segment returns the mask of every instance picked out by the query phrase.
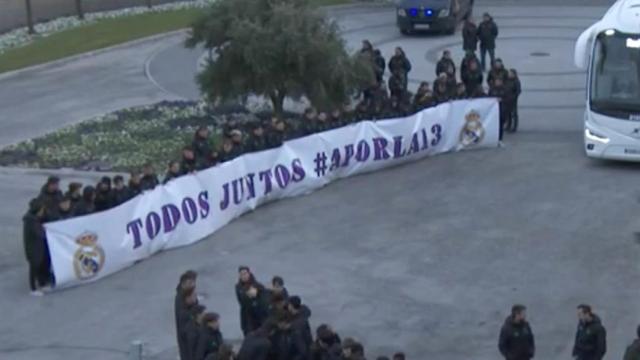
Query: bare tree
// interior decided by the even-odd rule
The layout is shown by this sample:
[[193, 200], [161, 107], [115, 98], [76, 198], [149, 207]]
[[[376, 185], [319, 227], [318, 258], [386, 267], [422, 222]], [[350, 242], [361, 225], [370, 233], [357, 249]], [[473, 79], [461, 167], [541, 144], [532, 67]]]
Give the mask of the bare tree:
[[82, 0], [75, 0], [75, 5], [78, 18], [82, 20], [84, 19], [84, 14]]
[[25, 0], [26, 10], [27, 22], [28, 30], [29, 34], [35, 34], [34, 22], [33, 21], [32, 7], [31, 0]]

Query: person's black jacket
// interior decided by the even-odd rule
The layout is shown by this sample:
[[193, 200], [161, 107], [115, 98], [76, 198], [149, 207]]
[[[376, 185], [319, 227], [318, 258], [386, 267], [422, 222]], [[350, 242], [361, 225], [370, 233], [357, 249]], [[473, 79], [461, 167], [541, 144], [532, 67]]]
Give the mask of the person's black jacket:
[[465, 23], [462, 30], [463, 44], [463, 51], [471, 51], [475, 52], [477, 50], [478, 36], [477, 30], [478, 30], [476, 25], [472, 23]]
[[140, 187], [142, 191], [151, 190], [155, 188], [159, 183], [157, 176], [158, 175], [152, 174], [150, 175], [144, 175], [141, 179], [140, 183]]
[[192, 146], [194, 153], [196, 161], [200, 163], [208, 162], [208, 159], [212, 151], [212, 149], [207, 139], [199, 138], [201, 137], [196, 136], [192, 142]]
[[374, 71], [376, 76], [377, 81], [380, 82], [382, 81], [384, 74], [386, 65], [385, 58], [381, 55], [376, 55], [378, 54], [374, 55], [374, 63], [375, 67]]
[[205, 330], [203, 326], [198, 323], [193, 316], [185, 325], [183, 332], [183, 336], [185, 347], [185, 355], [187, 360], [203, 360], [205, 357], [198, 357], [197, 353], [199, 344]]
[[264, 150], [268, 148], [267, 138], [264, 136], [258, 136], [252, 135], [248, 140], [246, 146], [248, 152], [255, 152]]
[[40, 220], [36, 214], [29, 212], [23, 216], [23, 238], [25, 254], [26, 258], [31, 265], [38, 265], [42, 263], [45, 257], [46, 247], [45, 240], [46, 242], [45, 231]]
[[636, 339], [632, 344], [628, 346], [625, 352], [623, 360], [640, 360], [640, 339]]
[[519, 81], [516, 80], [518, 79], [507, 79], [504, 84], [505, 90], [505, 101], [510, 102], [508, 103], [512, 105], [516, 102], [515, 101], [519, 94], [520, 90]]
[[311, 347], [311, 353], [310, 360], [342, 360], [342, 350], [340, 337], [336, 334], [332, 340], [327, 341], [326, 345], [322, 345], [319, 339], [314, 342]]
[[187, 159], [183, 158], [181, 161], [180, 165], [180, 169], [181, 175], [184, 175], [192, 173], [198, 170], [198, 166], [195, 156], [194, 159]]
[[137, 184], [130, 181], [127, 190], [127, 200], [134, 198], [139, 195], [142, 191], [142, 189], [141, 184]]
[[64, 211], [58, 207], [58, 209], [57, 209], [51, 213], [47, 214], [47, 222], [50, 222], [64, 220], [73, 217], [73, 213], [71, 207], [68, 211]]
[[488, 49], [495, 49], [495, 41], [498, 36], [498, 28], [492, 18], [488, 21], [484, 21], [478, 26], [478, 30], [477, 32], [480, 43], [481, 48]]
[[96, 212], [107, 210], [113, 207], [113, 195], [110, 189], [108, 190], [96, 190], [96, 195], [94, 203]]
[[294, 353], [292, 360], [305, 360], [309, 359], [311, 352], [311, 347], [313, 343], [313, 339], [311, 329], [309, 323], [309, 319], [311, 315], [310, 309], [306, 306], [302, 305], [299, 311], [295, 316], [291, 324]]
[[187, 325], [191, 319], [191, 312], [189, 307], [185, 304], [183, 295], [179, 285], [178, 284], [174, 301], [175, 323], [177, 339], [179, 350], [181, 360], [187, 359], [190, 360], [189, 355], [185, 330], [187, 329]]
[[[252, 279], [252, 281], [248, 284], [237, 283], [235, 289], [238, 302], [240, 306], [240, 314], [241, 328], [244, 334], [246, 335], [259, 328], [267, 318], [269, 310], [268, 298], [268, 294], [263, 285]], [[250, 298], [247, 294], [247, 290], [252, 286], [258, 290], [257, 296], [254, 298]]]
[[594, 314], [591, 322], [586, 323], [580, 322], [577, 329], [572, 355], [578, 359], [576, 360], [602, 360], [606, 352], [606, 331], [599, 317]]
[[245, 338], [242, 344], [237, 356], [237, 360], [266, 360], [271, 348], [271, 344], [267, 336], [259, 332], [252, 332]]
[[405, 86], [406, 82], [405, 83], [403, 75], [399, 74], [392, 74], [389, 78], [388, 83], [388, 87], [390, 91], [391, 95], [391, 96], [400, 97], [402, 96], [406, 88]]
[[73, 216], [81, 216], [90, 214], [95, 212], [96, 210], [95, 205], [91, 202], [84, 199], [82, 199], [76, 205], [73, 209], [72, 212]]
[[112, 189], [113, 197], [113, 205], [114, 207], [124, 203], [130, 198], [130, 190], [126, 187], [124, 187], [120, 189], [114, 188]]
[[52, 192], [47, 191], [46, 185], [44, 185], [41, 190], [39, 198], [44, 204], [48, 212], [52, 212], [56, 210], [63, 197], [63, 195], [60, 190]]
[[200, 327], [200, 331], [195, 352], [194, 360], [204, 360], [208, 356], [212, 354], [216, 354], [221, 346], [224, 342], [222, 334], [219, 330], [215, 330], [207, 326], [202, 326], [204, 327]]
[[489, 72], [487, 76], [487, 82], [490, 87], [491, 85], [495, 79], [502, 79], [503, 83], [507, 80], [508, 76], [508, 72], [507, 70], [503, 68], [497, 69], [492, 68]]
[[482, 85], [483, 80], [483, 76], [482, 71], [478, 68], [474, 71], [468, 70], [462, 74], [462, 82], [464, 83], [466, 88], [469, 95], [476, 89], [478, 85]]
[[168, 171], [165, 176], [162, 183], [164, 185], [171, 181], [172, 180], [178, 178], [183, 175], [180, 173], [176, 173], [169, 171]]
[[535, 340], [529, 324], [525, 321], [518, 323], [514, 322], [512, 316], [509, 316], [505, 321], [500, 332], [499, 343], [499, 350], [500, 352], [506, 360], [529, 360], [533, 358], [535, 354]]
[[403, 55], [394, 55], [389, 61], [388, 66], [391, 72], [395, 72], [396, 69], [400, 70], [401, 73], [405, 75], [409, 73], [410, 72], [412, 67], [410, 61]]
[[276, 330], [270, 338], [270, 341], [272, 345], [270, 354], [269, 358], [273, 360], [289, 360], [298, 359], [296, 356], [296, 350], [293, 338], [293, 333], [291, 329], [280, 329]]
[[436, 76], [438, 76], [442, 73], [448, 73], [449, 66], [450, 68], [451, 66], [454, 70], [454, 75], [455, 73], [456, 68], [455, 64], [452, 59], [448, 59], [443, 57], [438, 62], [436, 66]]

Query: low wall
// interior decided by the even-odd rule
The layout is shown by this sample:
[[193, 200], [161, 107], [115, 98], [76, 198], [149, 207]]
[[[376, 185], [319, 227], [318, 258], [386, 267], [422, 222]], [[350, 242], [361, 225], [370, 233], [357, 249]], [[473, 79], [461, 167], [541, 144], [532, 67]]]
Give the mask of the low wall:
[[[41, 22], [64, 16], [76, 15], [75, 0], [31, 0], [32, 6], [32, 10], [35, 23]], [[0, 0], [0, 33], [5, 32], [18, 27], [26, 26], [26, 11], [25, 0]], [[146, 6], [146, 0], [83, 0], [83, 8], [85, 12], [93, 12], [113, 10], [137, 6]], [[152, 4], [157, 5], [167, 3], [176, 2], [179, 0], [152, 0]]]

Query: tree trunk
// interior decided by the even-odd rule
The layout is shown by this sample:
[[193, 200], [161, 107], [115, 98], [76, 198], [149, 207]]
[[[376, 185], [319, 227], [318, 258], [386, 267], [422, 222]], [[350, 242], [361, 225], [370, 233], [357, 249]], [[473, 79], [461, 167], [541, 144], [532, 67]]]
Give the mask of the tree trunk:
[[282, 120], [283, 118], [283, 102], [284, 104], [285, 95], [284, 91], [275, 91], [270, 94], [270, 98], [272, 103], [272, 106], [274, 111], [274, 115], [277, 119]]
[[80, 20], [83, 20], [84, 18], [84, 13], [83, 9], [82, 0], [75, 0], [75, 4], [77, 15]]
[[153, 8], [152, 7], [152, 0], [146, 0], [146, 4], [149, 9]]
[[27, 22], [28, 30], [29, 34], [35, 34], [34, 22], [33, 21], [32, 7], [31, 0], [25, 0], [26, 10]]

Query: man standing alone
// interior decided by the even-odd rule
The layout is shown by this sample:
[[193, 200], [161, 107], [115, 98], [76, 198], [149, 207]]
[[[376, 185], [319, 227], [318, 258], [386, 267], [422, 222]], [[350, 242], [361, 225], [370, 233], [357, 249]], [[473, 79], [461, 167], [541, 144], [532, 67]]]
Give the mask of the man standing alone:
[[496, 38], [498, 37], [498, 28], [493, 19], [487, 12], [483, 16], [483, 20], [478, 27], [478, 38], [480, 42], [480, 46], [481, 64], [483, 71], [486, 69], [486, 55], [488, 51], [490, 58], [490, 63], [493, 64], [495, 57]]
[[533, 358], [535, 354], [535, 344], [534, 337], [529, 324], [526, 320], [526, 307], [522, 305], [514, 305], [511, 311], [511, 315], [507, 317], [501, 329], [499, 341], [499, 348], [500, 352], [506, 360], [529, 360]]
[[582, 304], [578, 306], [578, 314], [579, 322], [574, 343], [573, 354], [574, 359], [579, 360], [602, 360], [606, 352], [606, 331], [599, 317], [593, 313], [589, 305]]

